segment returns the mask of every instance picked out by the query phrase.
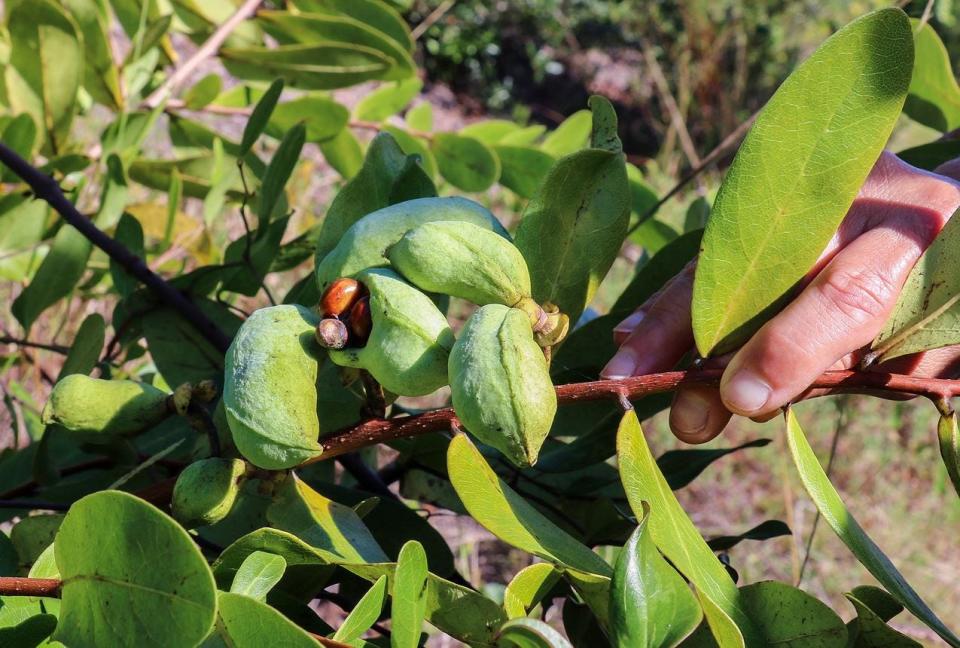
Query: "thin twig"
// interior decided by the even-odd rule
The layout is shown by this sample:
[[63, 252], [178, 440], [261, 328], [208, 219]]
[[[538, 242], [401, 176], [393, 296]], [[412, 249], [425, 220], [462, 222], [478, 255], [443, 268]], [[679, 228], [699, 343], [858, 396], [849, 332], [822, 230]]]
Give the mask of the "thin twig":
[[670, 88], [669, 84], [657, 59], [651, 48], [648, 46], [643, 48], [643, 55], [661, 99], [668, 114], [672, 125], [676, 131], [681, 143], [681, 147], [691, 166], [696, 167], [702, 163], [697, 153], [683, 116]]
[[59, 345], [31, 341], [17, 338], [5, 335], [0, 337], [0, 344], [10, 344], [25, 347], [45, 350], [64, 355], [69, 354], [69, 348]]
[[62, 582], [58, 579], [15, 577], [0, 577], [0, 594], [14, 596], [59, 597]]
[[97, 228], [93, 222], [82, 215], [65, 196], [56, 181], [33, 166], [6, 145], [0, 143], [0, 161], [30, 186], [36, 196], [46, 202], [95, 246], [100, 249], [153, 292], [163, 302], [175, 310], [215, 347], [225, 353], [230, 344], [230, 338], [202, 311], [190, 299], [148, 268], [141, 258]]
[[194, 54], [181, 65], [155, 90], [144, 100], [143, 106], [152, 110], [161, 105], [173, 92], [178, 86], [188, 78], [201, 63], [217, 53], [223, 43], [236, 28], [245, 20], [254, 14], [258, 7], [262, 4], [263, 0], [247, 0], [223, 23], [219, 26]]
[[429, 14], [411, 31], [411, 37], [413, 41], [417, 41], [428, 29], [445, 15], [455, 4], [455, 0], [446, 0], [439, 5]]
[[642, 214], [635, 225], [629, 230], [628, 235], [632, 233], [651, 217], [666, 203], [703, 172], [734, 149], [745, 135], [755, 120], [760, 111], [753, 114], [728, 135], [709, 153], [702, 159], [701, 163], [690, 171], [653, 205]]
[[[454, 429], [457, 419], [452, 408], [444, 408], [406, 417], [388, 419], [374, 418], [331, 434], [323, 439], [323, 453], [307, 461], [304, 465], [328, 459], [369, 446], [394, 440], [438, 431]], [[561, 404], [587, 401], [633, 399], [652, 394], [672, 391], [682, 384], [697, 384], [718, 385], [723, 372], [720, 368], [651, 374], [618, 380], [605, 380], [561, 385], [556, 388], [558, 399]], [[925, 396], [932, 399], [953, 397], [960, 394], [960, 380], [922, 378], [898, 374], [863, 371], [830, 371], [821, 375], [810, 385], [811, 389], [825, 390], [831, 393], [867, 393], [882, 397]]]

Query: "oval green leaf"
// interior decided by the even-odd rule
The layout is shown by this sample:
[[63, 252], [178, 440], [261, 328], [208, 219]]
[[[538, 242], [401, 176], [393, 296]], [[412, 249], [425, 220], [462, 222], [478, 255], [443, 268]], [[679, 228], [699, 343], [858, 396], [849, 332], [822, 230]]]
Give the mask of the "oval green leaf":
[[650, 506], [642, 502], [644, 514], [618, 556], [611, 587], [611, 625], [613, 644], [623, 648], [667, 648], [675, 646], [697, 628], [702, 618], [701, 606], [683, 578], [661, 555], [652, 538], [648, 528], [651, 515]]
[[382, 86], [364, 97], [358, 102], [353, 111], [353, 115], [357, 120], [382, 121], [402, 111], [419, 93], [423, 85], [422, 81], [417, 76], [391, 84]]
[[466, 192], [481, 192], [490, 187], [500, 177], [500, 162], [491, 149], [481, 142], [473, 138], [451, 133], [439, 133], [431, 139], [430, 148], [435, 158], [440, 173], [452, 185]]
[[60, 619], [54, 638], [75, 648], [129, 645], [166, 647], [176, 645], [196, 645], [208, 634], [214, 622], [216, 607], [214, 578], [198, 547], [177, 523], [154, 507], [130, 494], [118, 491], [102, 491], [85, 497], [74, 503], [59, 530], [55, 543], [56, 563], [63, 581]]
[[236, 573], [230, 588], [230, 592], [247, 596], [264, 602], [268, 593], [282, 578], [287, 566], [284, 558], [278, 555], [261, 551], [255, 551], [244, 559]]
[[903, 111], [914, 120], [931, 128], [944, 132], [950, 131], [960, 126], [960, 88], [955, 78], [949, 54], [943, 42], [932, 26], [928, 22], [922, 24], [914, 18], [913, 22], [915, 53], [912, 77], [909, 88], [909, 92]]
[[419, 542], [411, 540], [404, 544], [399, 555], [391, 590], [391, 648], [416, 648], [419, 644], [422, 624], [426, 608], [427, 566], [427, 559], [425, 551]]
[[286, 648], [318, 648], [321, 644], [278, 611], [266, 604], [241, 594], [219, 592], [217, 597], [218, 605], [216, 628], [203, 644], [203, 648], [214, 648], [220, 646], [228, 646], [232, 648], [260, 648], [264, 646], [282, 646]]
[[810, 595], [785, 583], [774, 581], [763, 581], [744, 586], [740, 590], [742, 600], [752, 621], [764, 637], [766, 646], [803, 646], [811, 648], [844, 648], [847, 644], [847, 629], [841, 618], [822, 602]]
[[380, 617], [387, 594], [387, 584], [388, 580], [386, 576], [381, 576], [356, 604], [333, 636], [332, 640], [348, 643], [357, 639], [373, 625]]
[[511, 619], [523, 617], [545, 597], [559, 580], [561, 574], [552, 563], [544, 562], [530, 565], [518, 572], [506, 587], [504, 593], [504, 608]]
[[739, 151], [720, 188], [704, 236], [695, 278], [692, 319], [697, 347], [702, 356], [718, 355], [737, 347], [783, 306], [791, 291], [815, 263], [850, 206], [886, 142], [899, 115], [909, 83], [913, 58], [913, 41], [908, 18], [900, 9], [883, 9], [859, 18], [834, 34], [788, 77], [763, 109]]

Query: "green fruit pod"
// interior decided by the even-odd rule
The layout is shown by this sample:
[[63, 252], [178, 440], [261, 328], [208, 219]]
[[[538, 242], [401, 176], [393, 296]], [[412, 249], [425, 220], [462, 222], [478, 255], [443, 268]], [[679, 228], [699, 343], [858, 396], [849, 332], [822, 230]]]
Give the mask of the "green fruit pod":
[[542, 350], [534, 340], [529, 318], [523, 311], [496, 304], [481, 307], [468, 321], [450, 354], [449, 375], [454, 409], [462, 425], [482, 442], [496, 448], [517, 465], [527, 466], [535, 464], [540, 449], [550, 430], [557, 408], [557, 399]]
[[88, 443], [109, 443], [117, 437], [132, 436], [161, 422], [172, 413], [168, 405], [168, 394], [148, 384], [127, 380], [109, 380], [97, 379], [81, 374], [72, 374], [59, 381], [53, 389], [41, 415], [42, 422], [47, 425], [56, 424], [75, 434]]
[[531, 301], [531, 281], [526, 263], [520, 251], [508, 240], [487, 229], [469, 223], [446, 221], [436, 221], [421, 225], [407, 232], [387, 253], [392, 266], [413, 284], [425, 291], [444, 294], [468, 300], [479, 305], [498, 304], [517, 307], [524, 300]]
[[247, 466], [243, 460], [214, 457], [197, 461], [187, 466], [179, 476], [174, 486], [171, 503], [171, 509], [175, 518], [188, 528], [211, 525], [225, 518], [232, 508], [246, 478]]
[[398, 395], [417, 396], [428, 394], [447, 384], [447, 364], [454, 337], [445, 317], [427, 296], [388, 269], [373, 269], [359, 273], [358, 278], [369, 292], [369, 301], [372, 324], [369, 338], [363, 347], [329, 351], [330, 357], [336, 365], [365, 369], [388, 391]]
[[317, 259], [316, 276], [321, 294], [337, 278], [354, 276], [362, 270], [390, 265], [385, 253], [408, 231], [425, 223], [435, 221], [454, 221], [473, 224], [496, 233], [509, 240], [509, 235], [503, 227], [487, 209], [473, 201], [458, 197], [434, 198], [415, 199], [395, 204], [368, 214], [356, 222], [345, 232], [337, 246], [321, 259]]
[[317, 412], [317, 396], [316, 385], [321, 349], [315, 340], [314, 331], [319, 318], [308, 309], [298, 305], [282, 305], [257, 310], [244, 322], [227, 352], [225, 366], [225, 383], [223, 397], [228, 424], [237, 449], [248, 461], [261, 468], [275, 470], [293, 467], [323, 452], [318, 440], [320, 430]]

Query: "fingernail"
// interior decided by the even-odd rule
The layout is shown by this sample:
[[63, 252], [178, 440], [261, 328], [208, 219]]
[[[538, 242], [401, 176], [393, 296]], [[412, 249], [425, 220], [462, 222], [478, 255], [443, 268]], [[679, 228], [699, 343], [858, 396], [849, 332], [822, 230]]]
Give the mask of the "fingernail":
[[705, 429], [708, 421], [710, 402], [703, 394], [695, 390], [689, 389], [679, 392], [670, 412], [670, 426], [678, 436], [688, 437], [697, 435]]
[[644, 319], [645, 313], [642, 311], [636, 311], [617, 325], [613, 330], [620, 333], [628, 333], [633, 331], [640, 323]]
[[637, 365], [637, 358], [634, 350], [630, 347], [622, 347], [607, 364], [601, 372], [601, 376], [608, 379], [619, 379], [633, 376]]
[[764, 407], [773, 392], [768, 384], [749, 371], [739, 371], [730, 379], [723, 384], [721, 388], [724, 403], [732, 410], [738, 413], [747, 414], [757, 411]]

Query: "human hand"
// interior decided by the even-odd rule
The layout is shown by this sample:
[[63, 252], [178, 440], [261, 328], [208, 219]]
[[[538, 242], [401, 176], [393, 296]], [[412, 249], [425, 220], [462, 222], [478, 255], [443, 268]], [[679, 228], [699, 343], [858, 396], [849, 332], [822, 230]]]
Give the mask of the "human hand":
[[[891, 153], [884, 153], [878, 160], [837, 231], [795, 298], [736, 352], [710, 361], [707, 366], [725, 367], [720, 387], [684, 386], [675, 395], [669, 423], [677, 438], [690, 443], [705, 443], [721, 432], [733, 413], [763, 421], [791, 401], [819, 394], [807, 388], [826, 369], [847, 369], [857, 364], [888, 318], [911, 269], [960, 204], [960, 160], [949, 162], [932, 173], [912, 168]], [[613, 330], [620, 349], [601, 372], [604, 378], [619, 378], [670, 370], [693, 346], [690, 309], [695, 266], [694, 261]], [[880, 370], [931, 377], [946, 377], [960, 366], [960, 347], [952, 347], [898, 358], [878, 366]]]

